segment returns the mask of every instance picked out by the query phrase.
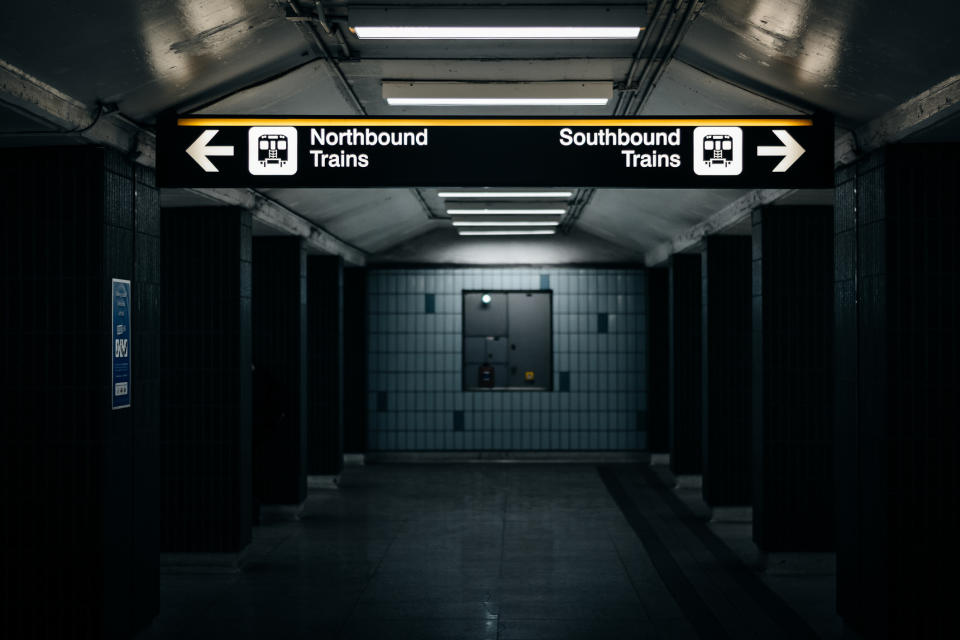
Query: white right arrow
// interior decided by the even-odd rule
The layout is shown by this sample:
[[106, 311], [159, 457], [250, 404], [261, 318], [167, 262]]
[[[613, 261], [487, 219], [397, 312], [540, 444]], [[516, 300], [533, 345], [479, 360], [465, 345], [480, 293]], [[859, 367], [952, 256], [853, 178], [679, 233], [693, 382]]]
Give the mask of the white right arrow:
[[234, 146], [207, 146], [208, 144], [218, 132], [218, 130], [206, 130], [186, 149], [186, 153], [198, 163], [202, 167], [205, 172], [218, 172], [217, 168], [208, 158], [208, 156], [234, 156]]
[[772, 172], [784, 172], [791, 166], [802, 156], [805, 150], [786, 130], [773, 130], [773, 132], [785, 146], [759, 146], [757, 149], [757, 156], [783, 156], [782, 160], [773, 168]]

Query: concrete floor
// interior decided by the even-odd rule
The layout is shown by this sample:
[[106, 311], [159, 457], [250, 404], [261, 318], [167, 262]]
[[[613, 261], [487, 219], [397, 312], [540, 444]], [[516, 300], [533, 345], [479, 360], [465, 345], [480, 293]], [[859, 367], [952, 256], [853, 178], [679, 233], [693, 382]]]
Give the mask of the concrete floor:
[[830, 554], [763, 556], [749, 542], [749, 524], [707, 524], [707, 512], [694, 491], [674, 491], [667, 471], [642, 465], [462, 464], [348, 467], [338, 490], [312, 490], [299, 521], [275, 522], [258, 526], [242, 573], [165, 573], [161, 580], [161, 614], [139, 638], [230, 638], [523, 639], [852, 637], [833, 612], [833, 566]]

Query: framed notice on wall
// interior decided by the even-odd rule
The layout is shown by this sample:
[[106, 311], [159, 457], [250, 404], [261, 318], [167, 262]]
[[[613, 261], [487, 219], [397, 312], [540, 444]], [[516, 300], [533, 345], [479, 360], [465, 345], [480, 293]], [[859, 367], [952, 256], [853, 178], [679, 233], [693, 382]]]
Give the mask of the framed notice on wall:
[[129, 280], [117, 279], [112, 279], [111, 343], [112, 377], [112, 409], [119, 409], [131, 407], [130, 395], [131, 379], [130, 352], [131, 286]]

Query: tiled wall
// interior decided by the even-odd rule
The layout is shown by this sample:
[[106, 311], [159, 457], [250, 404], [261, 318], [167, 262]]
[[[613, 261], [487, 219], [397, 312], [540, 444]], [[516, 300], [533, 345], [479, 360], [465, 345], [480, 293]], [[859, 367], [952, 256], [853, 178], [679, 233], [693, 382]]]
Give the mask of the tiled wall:
[[[447, 269], [371, 269], [368, 274], [368, 449], [374, 451], [510, 450], [632, 450], [645, 448], [646, 376], [646, 275], [643, 270], [554, 268], [455, 268]], [[462, 291], [466, 289], [517, 290], [553, 290], [553, 329], [554, 387], [553, 392], [521, 391], [462, 392]]]

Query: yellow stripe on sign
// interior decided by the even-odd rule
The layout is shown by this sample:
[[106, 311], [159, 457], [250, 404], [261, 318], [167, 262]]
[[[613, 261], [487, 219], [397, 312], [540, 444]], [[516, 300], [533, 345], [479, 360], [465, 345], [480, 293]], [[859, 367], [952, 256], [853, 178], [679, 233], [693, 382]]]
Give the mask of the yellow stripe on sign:
[[625, 127], [731, 126], [746, 127], [804, 127], [813, 125], [813, 120], [808, 118], [710, 118], [688, 119], [671, 118], [649, 119], [447, 119], [413, 118], [406, 119], [388, 118], [241, 118], [214, 118], [188, 117], [177, 119], [178, 126], [201, 127], [300, 126], [305, 127], [327, 126], [332, 127], [354, 126], [399, 127], [455, 127], [459, 126], [482, 127]]

